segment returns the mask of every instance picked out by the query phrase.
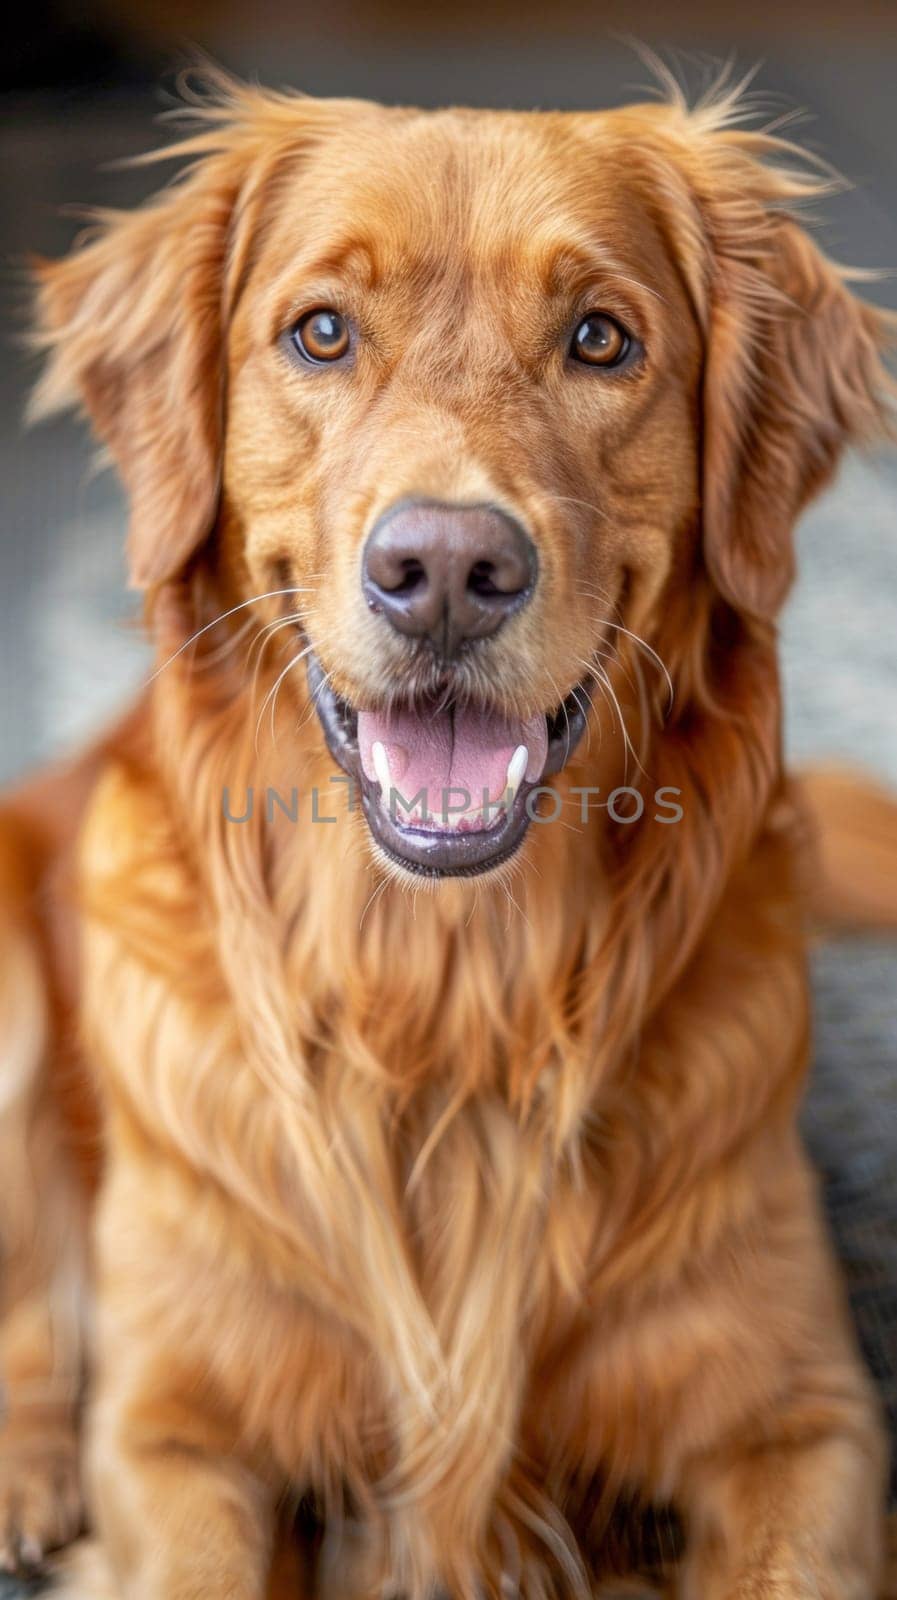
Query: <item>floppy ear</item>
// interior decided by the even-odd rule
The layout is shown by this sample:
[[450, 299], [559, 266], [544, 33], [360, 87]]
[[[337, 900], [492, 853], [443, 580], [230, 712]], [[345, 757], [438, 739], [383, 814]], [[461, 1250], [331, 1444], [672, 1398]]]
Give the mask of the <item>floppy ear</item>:
[[704, 384], [703, 536], [706, 565], [721, 593], [736, 608], [763, 618], [774, 615], [786, 595], [795, 568], [791, 529], [804, 504], [829, 480], [846, 445], [870, 443], [894, 430], [890, 410], [893, 385], [881, 362], [881, 351], [893, 338], [893, 318], [853, 296], [842, 273], [827, 260], [796, 221], [772, 208], [778, 181], [786, 194], [795, 192], [770, 169], [751, 159], [748, 169], [765, 184], [766, 194], [752, 200], [739, 193], [727, 214], [710, 220], [711, 258], [710, 304]]
[[60, 262], [38, 264], [38, 339], [52, 352], [32, 410], [39, 415], [73, 403], [81, 403], [116, 463], [130, 499], [129, 557], [132, 582], [141, 587], [159, 583], [178, 569], [211, 530], [217, 507], [221, 416], [223, 275], [230, 219], [240, 180], [233, 159], [209, 157], [184, 180], [143, 210], [104, 218], [92, 239]]
[[37, 339], [51, 352], [48, 367], [36, 393], [33, 411], [39, 415], [80, 402], [116, 463], [130, 499], [129, 559], [132, 584], [139, 587], [154, 585], [173, 575], [212, 530], [217, 509], [222, 405], [225, 275], [231, 219], [243, 176], [244, 162], [237, 153], [217, 153], [202, 160], [186, 177], [142, 210], [102, 217], [92, 237], [61, 262], [38, 262]]
[[245, 86], [211, 67], [201, 75], [208, 97], [187, 90], [192, 118], [201, 128], [157, 159], [191, 159], [194, 164], [151, 203], [133, 212], [101, 216], [91, 236], [65, 260], [37, 263], [37, 344], [50, 352], [47, 369], [33, 399], [32, 414], [38, 416], [80, 403], [116, 463], [130, 499], [129, 555], [132, 584], [146, 589], [177, 574], [214, 528], [218, 504], [224, 409], [225, 349], [229, 316], [250, 261], [266, 197], [318, 134], [340, 125], [346, 114], [346, 103], [317, 101], [295, 93], [272, 93]]

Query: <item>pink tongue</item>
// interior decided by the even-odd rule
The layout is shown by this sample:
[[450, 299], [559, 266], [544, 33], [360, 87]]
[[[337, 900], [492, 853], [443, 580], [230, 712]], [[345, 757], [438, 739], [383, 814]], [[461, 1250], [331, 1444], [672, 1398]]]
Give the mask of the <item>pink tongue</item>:
[[497, 713], [470, 708], [431, 711], [423, 708], [398, 710], [387, 714], [358, 711], [358, 741], [365, 774], [376, 781], [372, 749], [375, 742], [382, 742], [388, 758], [392, 785], [407, 802], [425, 789], [428, 811], [438, 818], [448, 795], [449, 810], [456, 812], [465, 803], [464, 796], [447, 791], [461, 789], [468, 791], [471, 807], [482, 806], [485, 791], [491, 801], [499, 800], [506, 790], [508, 764], [520, 744], [528, 748], [526, 778], [533, 783], [541, 777], [547, 753], [547, 729], [544, 714], [524, 720], [507, 718]]

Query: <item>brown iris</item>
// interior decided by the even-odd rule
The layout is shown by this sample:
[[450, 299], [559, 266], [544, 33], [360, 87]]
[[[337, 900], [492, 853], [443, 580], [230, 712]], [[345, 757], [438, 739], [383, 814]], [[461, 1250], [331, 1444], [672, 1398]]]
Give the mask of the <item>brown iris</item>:
[[345, 320], [338, 311], [328, 308], [322, 308], [306, 314], [295, 327], [292, 337], [298, 351], [305, 359], [315, 363], [324, 363], [338, 361], [347, 353], [349, 346], [349, 330]]
[[570, 353], [573, 359], [591, 366], [608, 368], [619, 365], [625, 358], [631, 347], [630, 335], [614, 318], [602, 313], [591, 313], [580, 322], [574, 333]]

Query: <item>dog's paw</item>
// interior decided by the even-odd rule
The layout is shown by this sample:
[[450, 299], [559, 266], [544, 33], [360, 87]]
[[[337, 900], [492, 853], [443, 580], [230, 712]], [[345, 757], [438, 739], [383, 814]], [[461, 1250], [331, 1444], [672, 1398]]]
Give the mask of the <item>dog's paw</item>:
[[[52, 1586], [49, 1592], [53, 1600], [121, 1600], [121, 1593], [110, 1570], [104, 1551], [96, 1541], [89, 1539], [78, 1541], [51, 1565]], [[300, 1591], [293, 1589], [289, 1600], [298, 1600]]]
[[0, 1571], [24, 1573], [40, 1568], [47, 1554], [71, 1542], [82, 1528], [83, 1514], [77, 1444], [74, 1434], [68, 1431], [49, 1436], [42, 1433], [0, 1432]]

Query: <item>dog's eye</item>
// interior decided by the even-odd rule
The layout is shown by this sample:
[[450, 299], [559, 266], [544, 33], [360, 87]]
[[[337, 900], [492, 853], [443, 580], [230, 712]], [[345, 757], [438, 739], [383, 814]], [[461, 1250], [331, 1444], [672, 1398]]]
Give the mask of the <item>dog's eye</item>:
[[345, 320], [339, 312], [325, 307], [306, 314], [295, 327], [292, 334], [293, 343], [301, 356], [306, 360], [317, 364], [338, 361], [347, 353], [350, 341], [349, 330]]
[[632, 339], [623, 326], [613, 318], [603, 313], [591, 313], [579, 323], [574, 333], [570, 348], [570, 355], [576, 361], [594, 367], [611, 368], [619, 365], [626, 357], [632, 346]]

